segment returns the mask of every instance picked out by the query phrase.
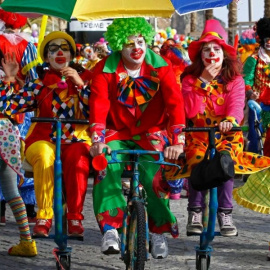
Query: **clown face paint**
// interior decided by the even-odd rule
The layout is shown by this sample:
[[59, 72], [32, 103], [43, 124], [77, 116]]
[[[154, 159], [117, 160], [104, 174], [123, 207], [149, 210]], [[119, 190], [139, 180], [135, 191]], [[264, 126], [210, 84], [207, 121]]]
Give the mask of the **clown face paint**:
[[224, 53], [222, 47], [217, 43], [213, 41], [214, 42], [205, 43], [203, 46], [203, 48], [201, 54], [202, 60], [205, 66], [207, 66], [215, 63], [217, 68], [221, 66], [223, 62], [224, 58]]
[[96, 58], [96, 56], [92, 47], [90, 46], [86, 46], [83, 51], [83, 53], [86, 59], [91, 60], [95, 60]]
[[270, 51], [270, 38], [265, 38], [264, 41], [264, 46], [265, 50]]
[[127, 63], [135, 65], [142, 64], [143, 61], [145, 57], [146, 51], [146, 44], [144, 38], [140, 36], [130, 36], [129, 35], [127, 44], [125, 44], [122, 50], [122, 56]]
[[50, 65], [53, 69], [58, 71], [59, 70], [67, 66], [71, 60], [71, 56], [70, 49], [68, 42], [64, 39], [55, 39], [49, 42], [49, 47], [47, 59]]

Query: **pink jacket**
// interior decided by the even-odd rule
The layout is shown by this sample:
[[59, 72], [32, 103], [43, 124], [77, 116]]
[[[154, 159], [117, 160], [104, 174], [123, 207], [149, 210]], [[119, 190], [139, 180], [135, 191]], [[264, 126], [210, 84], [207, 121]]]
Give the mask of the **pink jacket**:
[[[240, 124], [243, 119], [244, 115], [245, 97], [245, 85], [242, 76], [238, 76], [232, 81], [227, 84], [227, 92], [219, 94], [218, 96], [212, 95], [210, 97], [213, 103], [214, 108], [216, 116], [230, 117], [234, 117], [237, 121]], [[203, 101], [205, 96], [198, 91], [194, 91], [195, 84], [198, 85], [198, 79], [191, 75], [187, 75], [182, 82], [182, 92], [184, 101], [186, 116], [189, 119], [195, 117], [198, 113], [203, 114], [203, 113], [207, 104]], [[223, 104], [218, 103], [219, 98], [225, 99]]]

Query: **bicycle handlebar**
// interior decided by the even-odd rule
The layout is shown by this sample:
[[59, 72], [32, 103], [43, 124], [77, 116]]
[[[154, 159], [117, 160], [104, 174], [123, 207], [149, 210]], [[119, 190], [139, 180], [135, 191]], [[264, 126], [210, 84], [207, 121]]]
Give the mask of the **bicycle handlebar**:
[[[160, 165], [166, 165], [178, 167], [180, 170], [181, 168], [182, 167], [176, 164], [164, 161], [164, 156], [163, 152], [156, 151], [142, 150], [112, 150], [110, 156], [111, 154], [111, 160], [107, 162], [110, 164], [113, 163], [120, 163], [125, 161], [123, 161], [118, 159], [117, 156], [119, 154], [127, 154], [135, 156], [135, 155], [139, 156], [144, 155], [159, 155], [159, 159], [154, 161], [142, 161], [145, 162], [149, 162], [154, 163]], [[179, 159], [183, 159], [186, 157], [185, 154], [186, 153], [181, 153], [179, 157]]]
[[85, 119], [78, 119], [62, 118], [57, 118], [51, 117], [53, 118], [43, 117], [32, 117], [31, 120], [31, 122], [46, 122], [50, 123], [55, 122], [69, 123], [74, 124], [89, 124], [89, 120]]
[[[219, 131], [219, 127], [217, 126], [213, 126], [215, 127], [188, 127], [183, 129], [184, 132], [208, 132], [212, 131], [212, 130], [217, 132]], [[229, 131], [227, 132], [236, 131], [242, 131], [242, 128], [240, 127], [234, 127]]]

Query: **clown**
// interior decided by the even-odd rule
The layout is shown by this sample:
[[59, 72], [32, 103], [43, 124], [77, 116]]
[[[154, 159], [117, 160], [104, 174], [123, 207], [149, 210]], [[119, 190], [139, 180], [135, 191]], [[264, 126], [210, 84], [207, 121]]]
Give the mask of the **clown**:
[[[88, 103], [89, 91], [85, 87], [92, 76], [89, 71], [85, 71], [82, 67], [69, 65], [75, 54], [76, 46], [72, 37], [64, 32], [56, 31], [51, 33], [46, 36], [40, 46], [40, 53], [41, 57], [45, 62], [45, 68], [40, 65], [37, 69], [39, 79], [30, 82], [23, 87], [18, 94], [12, 94], [14, 77], [18, 68], [18, 65], [13, 57], [8, 54], [5, 58], [4, 66], [7, 71], [5, 81], [12, 83], [3, 86], [1, 94], [1, 104], [0, 109], [6, 115], [10, 115], [15, 113], [34, 110], [38, 117], [50, 117], [80, 119], [88, 119]], [[86, 192], [90, 161], [89, 152], [91, 142], [87, 125], [78, 125], [62, 124], [62, 148], [63, 180], [66, 192], [67, 208], [68, 230], [68, 235], [82, 235], [84, 230], [82, 224], [83, 216], [82, 211]], [[30, 129], [25, 140], [26, 144], [25, 156], [28, 162], [32, 165], [33, 169], [38, 210], [37, 213], [37, 221], [32, 234], [48, 237], [52, 225], [53, 211], [53, 186], [54, 176], [53, 176], [55, 153], [55, 125], [44, 123], [35, 123]]]
[[[256, 30], [259, 40], [259, 44], [260, 44], [258, 52], [247, 58], [244, 68], [246, 90], [251, 92], [250, 96], [260, 102], [262, 110], [261, 115], [263, 125], [266, 130], [266, 135], [263, 150], [265, 156], [270, 156], [270, 81], [270, 25], [270, 18], [261, 18], [256, 24]], [[250, 175], [248, 178], [246, 183], [233, 191], [233, 196], [237, 203], [252, 210], [265, 214], [270, 214], [270, 169], [269, 169]], [[270, 258], [270, 251], [268, 255], [268, 261]]]
[[[143, 18], [130, 18], [126, 19], [117, 19], [108, 27], [105, 37], [114, 53], [100, 61], [95, 67], [91, 86], [90, 109], [90, 121], [93, 145], [90, 152], [93, 157], [101, 154], [103, 149], [107, 148], [109, 152], [116, 149], [143, 149], [164, 151], [165, 158], [176, 159], [183, 152], [184, 138], [182, 130], [185, 125], [185, 119], [183, 107], [183, 100], [171, 66], [166, 60], [146, 47], [153, 39], [154, 31], [151, 25]], [[105, 176], [102, 180], [96, 180], [93, 191], [94, 203], [94, 210], [103, 236], [101, 250], [104, 254], [119, 253], [119, 239], [117, 230], [122, 227], [123, 208], [127, 205], [121, 191], [121, 174], [124, 168], [121, 164], [121, 170], [118, 165], [110, 164], [107, 168]], [[166, 196], [167, 191], [162, 188], [161, 169], [157, 164], [145, 163], [144, 179], [140, 179], [147, 193], [148, 203], [147, 208], [149, 216], [149, 224], [152, 235], [152, 254], [154, 258], [165, 258], [168, 254], [168, 248], [164, 232], [170, 232], [174, 238], [178, 236], [177, 223], [176, 219], [170, 211]], [[168, 145], [167, 127], [170, 119], [170, 128], [172, 135], [172, 146]]]
[[[260, 156], [256, 154], [243, 152], [243, 137], [242, 132], [229, 132], [233, 126], [239, 126], [243, 118], [244, 105], [245, 99], [245, 90], [244, 81], [241, 75], [241, 64], [237, 57], [236, 50], [231, 46], [227, 44], [227, 34], [223, 28], [217, 20], [207, 20], [202, 34], [199, 40], [191, 42], [188, 49], [189, 56], [192, 64], [186, 68], [182, 76], [182, 91], [185, 104], [185, 109], [188, 125], [192, 127], [199, 127], [218, 126], [220, 132], [216, 133], [215, 141], [216, 149], [223, 154], [230, 154], [233, 161], [235, 172], [241, 174], [248, 174], [257, 172], [270, 166], [270, 159]], [[207, 133], [203, 132], [186, 133], [186, 147], [185, 149], [187, 161], [181, 172], [173, 177], [173, 171], [171, 177], [167, 175], [167, 179], [176, 179], [182, 177], [189, 177], [193, 168], [203, 159], [207, 150], [209, 142]], [[230, 179], [222, 185], [217, 188], [218, 196], [218, 221], [220, 228], [220, 232], [222, 236], [233, 236], [237, 235], [237, 230], [232, 220], [232, 192], [234, 180]], [[187, 234], [201, 234], [203, 229], [202, 220], [202, 212], [205, 206], [204, 201], [205, 193], [194, 190], [190, 184], [189, 189], [188, 208], [189, 214], [187, 228]]]
[[244, 68], [244, 78], [246, 86], [246, 90], [251, 99], [258, 100], [256, 101], [261, 102], [262, 112], [261, 114], [263, 126], [266, 131], [266, 135], [264, 145], [264, 155], [269, 156], [270, 158], [270, 131], [269, 127], [270, 121], [270, 18], [262, 18], [257, 22], [256, 26], [256, 30], [259, 40], [259, 44], [260, 44], [258, 52], [248, 57], [245, 63]]

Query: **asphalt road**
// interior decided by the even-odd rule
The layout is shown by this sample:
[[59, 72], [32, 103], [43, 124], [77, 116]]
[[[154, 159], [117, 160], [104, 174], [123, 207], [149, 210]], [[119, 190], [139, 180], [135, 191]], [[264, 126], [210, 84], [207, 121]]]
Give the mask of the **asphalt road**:
[[[215, 237], [211, 245], [213, 249], [210, 268], [212, 270], [226, 270], [230, 269], [253, 270], [255, 269], [264, 270], [270, 269], [270, 261], [267, 261], [268, 247], [270, 227], [270, 216], [257, 213], [234, 204], [233, 218], [239, 232], [238, 237]], [[80, 270], [102, 270], [125, 269], [124, 263], [119, 259], [119, 255], [112, 255], [108, 256], [101, 254], [100, 250], [101, 236], [93, 213], [91, 193], [91, 179], [90, 181], [84, 211], [85, 219], [84, 223], [85, 231], [84, 241], [69, 240], [68, 245], [72, 247], [71, 260], [71, 269]], [[56, 269], [56, 260], [52, 252], [56, 245], [52, 239], [36, 239], [39, 255], [33, 258], [13, 257], [6, 254], [9, 247], [18, 242], [19, 236], [18, 230], [11, 212], [8, 206], [6, 227], [0, 227], [0, 270], [12, 269], [17, 270], [47, 270]], [[179, 223], [180, 233], [180, 237], [177, 239], [168, 238], [169, 248], [169, 254], [168, 258], [161, 260], [156, 260], [152, 258], [146, 263], [146, 269], [195, 270], [195, 251], [194, 247], [199, 244], [199, 237], [195, 236], [187, 237], [185, 229], [187, 220], [187, 199], [183, 199], [171, 202], [171, 208], [177, 217]], [[235, 186], [244, 184], [240, 179], [236, 179]]]

